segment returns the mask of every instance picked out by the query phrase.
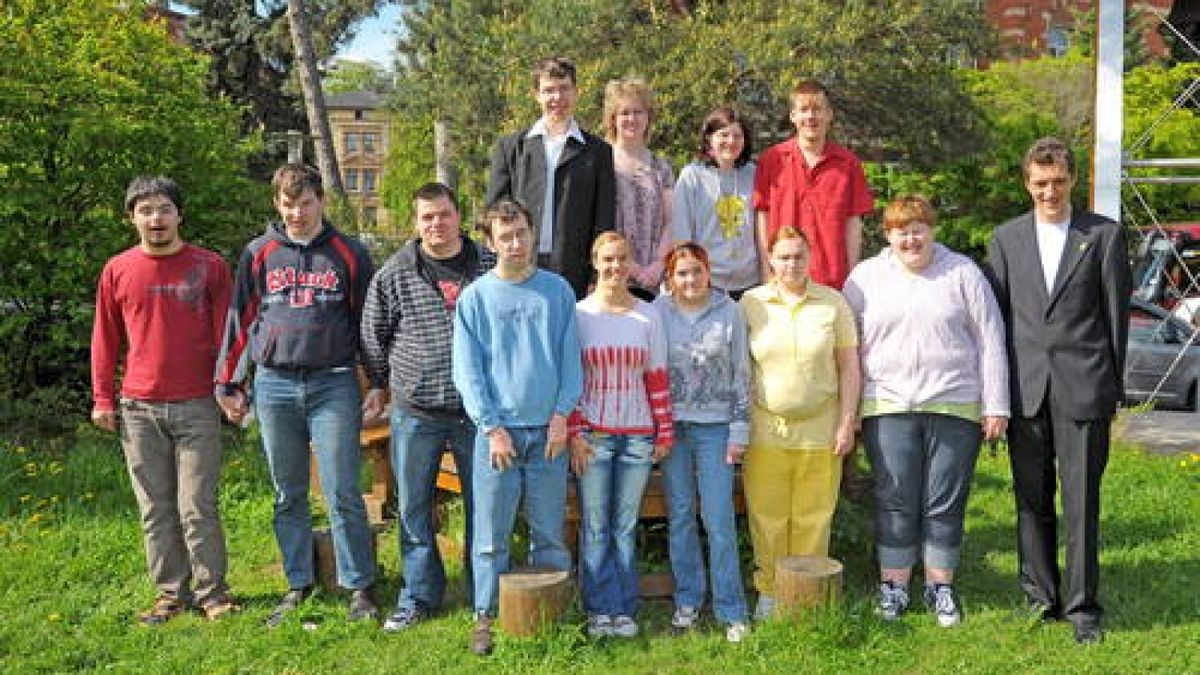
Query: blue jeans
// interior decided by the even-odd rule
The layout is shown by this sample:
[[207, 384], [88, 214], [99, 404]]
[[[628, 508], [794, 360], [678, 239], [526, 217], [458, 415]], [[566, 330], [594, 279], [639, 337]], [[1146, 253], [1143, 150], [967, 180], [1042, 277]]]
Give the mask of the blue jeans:
[[699, 490], [701, 516], [708, 539], [708, 558], [713, 594], [713, 613], [721, 623], [746, 622], [747, 612], [743, 581], [739, 565], [733, 496], [734, 466], [725, 462], [730, 427], [722, 423], [676, 422], [674, 435], [675, 441], [671, 454], [661, 463], [664, 486], [669, 506], [669, 547], [671, 567], [675, 583], [674, 601], [676, 606], [701, 607], [705, 599], [706, 587], [705, 571], [697, 524], [696, 495]]
[[644, 490], [652, 468], [653, 436], [613, 434], [590, 432], [584, 435], [594, 454], [579, 479], [579, 495], [581, 516], [580, 551], [583, 606], [588, 614], [622, 615], [633, 616], [636, 611], [638, 596], [638, 577], [636, 565], [636, 530]]
[[310, 587], [315, 581], [311, 515], [308, 504], [310, 453], [316, 458], [319, 478], [328, 509], [339, 586], [355, 590], [371, 586], [376, 574], [370, 530], [359, 484], [361, 457], [359, 438], [361, 426], [361, 395], [354, 371], [349, 368], [326, 369], [308, 372], [284, 371], [259, 366], [254, 379], [254, 402], [275, 493], [274, 530], [282, 553], [285, 574], [290, 588]]
[[507, 428], [516, 452], [516, 458], [508, 469], [502, 471], [492, 467], [487, 436], [480, 432], [476, 434], [473, 468], [474, 530], [472, 544], [475, 612], [495, 616], [498, 603], [499, 575], [510, 570], [509, 540], [513, 531], [518, 505], [524, 499], [524, 517], [529, 529], [529, 562], [532, 566], [563, 570], [570, 570], [571, 560], [563, 540], [567, 486], [568, 454], [565, 450], [553, 459], [545, 458], [547, 427]]
[[472, 536], [471, 459], [476, 427], [465, 415], [460, 419], [418, 417], [396, 405], [391, 412], [391, 461], [397, 487], [398, 505], [399, 550], [403, 565], [404, 583], [397, 601], [398, 608], [437, 610], [442, 602], [446, 584], [444, 565], [437, 545], [434, 518], [436, 483], [442, 455], [448, 444], [454, 458], [466, 511], [465, 549], [463, 570], [468, 589], [471, 589], [470, 544]]

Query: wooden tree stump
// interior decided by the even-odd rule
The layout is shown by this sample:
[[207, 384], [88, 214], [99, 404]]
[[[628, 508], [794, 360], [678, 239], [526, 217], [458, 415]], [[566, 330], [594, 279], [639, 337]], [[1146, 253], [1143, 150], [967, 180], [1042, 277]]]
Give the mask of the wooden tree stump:
[[841, 595], [843, 566], [839, 561], [823, 556], [792, 556], [782, 558], [777, 561], [775, 578], [775, 592], [777, 612], [783, 614], [793, 614], [798, 611], [825, 608], [837, 602]]
[[535, 634], [558, 619], [562, 614], [570, 601], [572, 593], [570, 574], [566, 571], [535, 568], [523, 568], [499, 575], [499, 625], [506, 633], [516, 636], [527, 636]]
[[[328, 527], [313, 528], [313, 534], [315, 569], [318, 583], [326, 593], [337, 593], [340, 589], [337, 581], [336, 562], [331, 532]], [[379, 529], [372, 528], [370, 541], [372, 558], [377, 559], [378, 539]]]

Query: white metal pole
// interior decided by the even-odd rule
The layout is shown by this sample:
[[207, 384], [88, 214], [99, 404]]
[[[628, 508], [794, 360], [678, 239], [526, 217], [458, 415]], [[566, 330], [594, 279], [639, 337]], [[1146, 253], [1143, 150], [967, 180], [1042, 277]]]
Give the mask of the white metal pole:
[[1098, 0], [1096, 47], [1096, 72], [1095, 125], [1093, 154], [1091, 207], [1093, 211], [1116, 220], [1120, 219], [1120, 195], [1122, 162], [1123, 106], [1124, 0]]

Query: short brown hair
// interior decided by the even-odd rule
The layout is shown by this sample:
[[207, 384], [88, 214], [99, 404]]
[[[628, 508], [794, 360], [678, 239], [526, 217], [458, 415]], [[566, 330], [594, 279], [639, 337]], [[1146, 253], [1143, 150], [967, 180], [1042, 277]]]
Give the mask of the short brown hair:
[[664, 257], [664, 283], [668, 290], [674, 291], [672, 277], [680, 261], [686, 258], [693, 258], [699, 261], [705, 269], [711, 274], [711, 265], [707, 251], [702, 245], [691, 241], [683, 241], [675, 244]]
[[604, 108], [603, 115], [606, 138], [611, 141], [616, 137], [616, 120], [623, 103], [633, 99], [645, 109], [647, 116], [647, 123], [646, 136], [649, 136], [650, 128], [656, 117], [656, 110], [654, 96], [648, 84], [640, 78], [634, 77], [612, 80], [605, 86]]
[[820, 94], [824, 96], [827, 102], [829, 101], [829, 93], [827, 87], [818, 80], [810, 78], [806, 78], [799, 81], [793, 89], [790, 95], [790, 102], [794, 105], [796, 98], [802, 95], [811, 95]]
[[523, 220], [532, 232], [532, 218], [527, 208], [518, 201], [506, 198], [501, 198], [489, 205], [482, 220], [477, 223], [476, 228], [490, 243], [492, 236], [492, 222], [499, 221], [505, 223], [516, 222], [519, 218]]
[[558, 56], [554, 56], [538, 61], [531, 71], [533, 89], [538, 90], [543, 77], [555, 79], [569, 79], [573, 85], [577, 85], [576, 72], [575, 66], [568, 59]]
[[1075, 168], [1073, 152], [1066, 143], [1055, 137], [1045, 137], [1037, 140], [1027, 151], [1022, 162], [1023, 175], [1028, 178], [1031, 166], [1035, 164], [1042, 166], [1049, 166], [1055, 164], [1064, 164], [1071, 175], [1075, 176]]
[[278, 199], [281, 195], [294, 199], [298, 198], [306, 189], [310, 189], [320, 199], [324, 198], [323, 182], [320, 173], [313, 167], [297, 163], [288, 163], [279, 167], [274, 173], [271, 184], [274, 198]]
[[743, 131], [744, 143], [742, 151], [734, 162], [735, 167], [741, 167], [749, 162], [753, 153], [752, 140], [752, 131], [747, 121], [735, 108], [728, 106], [720, 106], [711, 111], [706, 117], [701, 126], [698, 154], [708, 165], [716, 166], [716, 160], [710, 156], [709, 149], [711, 137], [717, 132], [736, 123]]
[[414, 215], [416, 211], [416, 201], [422, 201], [431, 202], [443, 197], [447, 198], [452, 205], [455, 211], [459, 211], [459, 207], [456, 194], [452, 188], [440, 182], [431, 182], [421, 185], [412, 195]]
[[921, 195], [904, 195], [895, 199], [884, 208], [882, 223], [884, 232], [897, 228], [902, 228], [914, 222], [921, 222], [931, 227], [935, 227], [937, 217], [936, 213], [928, 199]]

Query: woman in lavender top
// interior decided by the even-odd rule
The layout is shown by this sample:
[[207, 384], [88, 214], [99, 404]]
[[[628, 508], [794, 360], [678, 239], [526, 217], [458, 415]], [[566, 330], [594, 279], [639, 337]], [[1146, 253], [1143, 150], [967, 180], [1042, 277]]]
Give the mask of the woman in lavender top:
[[732, 107], [718, 107], [708, 114], [701, 126], [698, 151], [699, 159], [682, 169], [673, 196], [672, 221], [673, 238], [675, 242], [692, 241], [704, 246], [711, 262], [712, 284], [738, 300], [744, 291], [760, 283], [760, 266], [755, 239], [754, 213], [751, 204], [755, 166], [752, 160], [752, 133], [745, 119]]
[[663, 480], [669, 507], [669, 544], [671, 568], [675, 583], [673, 627], [682, 631], [695, 627], [706, 595], [705, 566], [697, 528], [696, 492], [700, 492], [700, 513], [708, 539], [708, 560], [714, 615], [724, 626], [729, 642], [739, 642], [748, 634], [747, 609], [739, 563], [733, 499], [734, 471], [746, 450], [749, 433], [749, 361], [745, 322], [737, 305], [724, 292], [711, 287], [708, 254], [700, 245], [688, 241], [675, 245], [665, 258], [666, 290], [654, 301], [667, 332], [668, 368], [676, 440], [671, 454], [662, 463]]
[[935, 213], [926, 198], [912, 196], [897, 199], [884, 210], [883, 224], [889, 247], [854, 268], [843, 291], [858, 320], [864, 383], [861, 411], [863, 438], [875, 475], [877, 549], [882, 573], [877, 613], [886, 620], [896, 620], [908, 606], [907, 590], [913, 566], [922, 558], [925, 582], [923, 598], [943, 628], [959, 624], [962, 614], [952, 586], [962, 541], [965, 506], [981, 440], [996, 440], [1004, 434], [1010, 412], [1004, 327], [995, 298], [981, 271], [973, 262], [934, 241]]
[[636, 295], [649, 300], [657, 293], [662, 279], [662, 257], [671, 239], [671, 210], [674, 176], [670, 163], [651, 152], [647, 146], [649, 131], [656, 113], [652, 92], [643, 80], [635, 78], [610, 81], [605, 89], [604, 114], [606, 137], [613, 149], [616, 186], [615, 229], [626, 236], [631, 246], [630, 284]]

